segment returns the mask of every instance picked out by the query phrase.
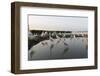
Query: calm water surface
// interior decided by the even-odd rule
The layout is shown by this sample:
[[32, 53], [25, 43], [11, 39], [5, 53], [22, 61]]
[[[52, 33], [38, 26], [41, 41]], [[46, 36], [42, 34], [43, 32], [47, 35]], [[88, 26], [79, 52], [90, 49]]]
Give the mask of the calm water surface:
[[58, 59], [72, 59], [87, 58], [88, 56], [88, 43], [87, 38], [63, 38], [59, 39], [54, 39], [53, 41], [49, 40], [46, 40], [39, 43], [31, 48], [28, 52], [28, 60], [43, 60]]

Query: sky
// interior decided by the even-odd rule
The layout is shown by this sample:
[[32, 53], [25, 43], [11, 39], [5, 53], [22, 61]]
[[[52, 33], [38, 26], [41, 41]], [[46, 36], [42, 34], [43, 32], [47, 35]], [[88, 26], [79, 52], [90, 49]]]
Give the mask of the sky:
[[28, 17], [29, 21], [28, 19], [29, 30], [41, 30], [56, 31], [88, 31], [88, 17], [84, 17], [74, 16], [55, 16], [51, 15], [53, 16], [49, 15], [29, 15]]

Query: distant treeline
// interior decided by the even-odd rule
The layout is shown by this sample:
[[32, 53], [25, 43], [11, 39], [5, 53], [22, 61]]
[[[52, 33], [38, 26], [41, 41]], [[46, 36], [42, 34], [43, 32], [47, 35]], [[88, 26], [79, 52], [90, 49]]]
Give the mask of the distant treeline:
[[30, 30], [30, 32], [35, 33], [41, 34], [43, 32], [47, 32], [54, 33], [52, 32], [61, 33], [72, 33], [72, 31], [53, 31], [41, 30]]

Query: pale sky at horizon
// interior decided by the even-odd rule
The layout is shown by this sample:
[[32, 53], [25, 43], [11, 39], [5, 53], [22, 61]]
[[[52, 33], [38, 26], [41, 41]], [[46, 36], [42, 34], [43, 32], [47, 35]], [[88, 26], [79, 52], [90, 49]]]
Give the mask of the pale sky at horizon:
[[29, 29], [32, 30], [46, 30], [50, 31], [48, 30], [53, 31], [88, 31], [88, 17], [79, 17], [71, 16], [73, 17], [69, 16], [52, 16], [38, 15], [29, 15], [29, 24], [28, 22], [29, 26]]

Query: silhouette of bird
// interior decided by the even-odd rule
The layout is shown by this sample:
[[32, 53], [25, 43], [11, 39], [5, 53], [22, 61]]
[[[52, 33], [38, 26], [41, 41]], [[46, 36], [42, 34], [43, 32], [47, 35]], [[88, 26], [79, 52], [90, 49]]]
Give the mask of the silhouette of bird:
[[57, 44], [61, 41], [61, 39], [57, 34], [56, 37], [58, 39]]
[[67, 37], [66, 36], [65, 32], [64, 34], [63, 32], [63, 38]]
[[56, 38], [59, 39], [61, 38], [56, 34]]
[[50, 41], [54, 42], [52, 41], [54, 41], [52, 37], [50, 35], [49, 37]]
[[42, 45], [48, 45], [48, 43], [46, 42], [41, 42]]
[[40, 36], [43, 37], [44, 37], [44, 32], [42, 32]]
[[45, 45], [45, 43], [43, 42], [40, 43], [43, 45]]
[[46, 43], [45, 41], [45, 45], [48, 45], [47, 41]]
[[68, 46], [68, 44], [64, 42], [64, 45]]

